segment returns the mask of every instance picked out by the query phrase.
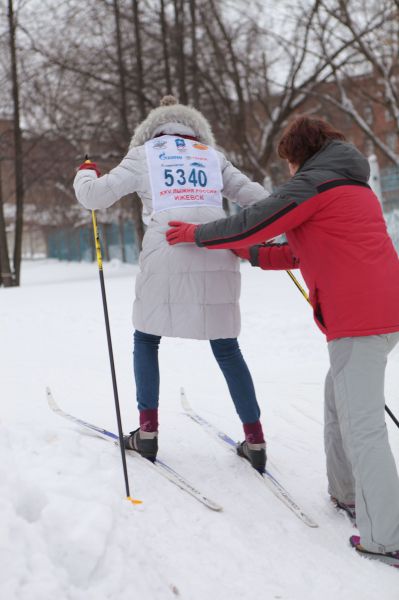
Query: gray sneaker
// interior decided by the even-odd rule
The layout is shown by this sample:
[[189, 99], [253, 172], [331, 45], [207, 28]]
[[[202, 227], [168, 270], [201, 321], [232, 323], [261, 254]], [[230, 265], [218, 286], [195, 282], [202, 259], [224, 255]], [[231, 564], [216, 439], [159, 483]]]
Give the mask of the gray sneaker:
[[152, 462], [155, 462], [158, 450], [158, 432], [145, 432], [139, 428], [129, 433], [129, 436], [124, 436], [125, 449], [135, 451]]
[[255, 469], [261, 473], [265, 472], [266, 462], [266, 443], [261, 443], [253, 444], [246, 441], [237, 444], [236, 449], [239, 456], [244, 458], [248, 460]]
[[399, 551], [388, 552], [384, 553], [379, 553], [366, 550], [361, 544], [360, 536], [354, 535], [349, 538], [351, 546], [355, 548], [358, 553], [359, 554], [367, 558], [377, 560], [394, 567], [399, 568]]

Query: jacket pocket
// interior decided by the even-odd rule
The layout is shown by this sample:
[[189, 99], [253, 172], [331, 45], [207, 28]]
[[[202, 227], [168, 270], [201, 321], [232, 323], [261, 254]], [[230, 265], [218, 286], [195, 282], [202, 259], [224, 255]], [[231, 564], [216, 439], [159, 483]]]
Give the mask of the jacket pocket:
[[311, 294], [311, 303], [313, 308], [313, 312], [314, 318], [317, 323], [321, 329], [325, 332], [326, 332], [326, 327], [318, 295], [318, 291], [316, 287]]

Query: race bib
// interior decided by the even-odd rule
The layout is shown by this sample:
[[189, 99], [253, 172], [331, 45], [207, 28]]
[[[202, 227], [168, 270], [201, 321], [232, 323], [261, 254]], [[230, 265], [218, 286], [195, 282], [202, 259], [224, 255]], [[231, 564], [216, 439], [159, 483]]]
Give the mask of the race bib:
[[211, 147], [195, 141], [176, 136], [166, 135], [145, 142], [145, 148], [152, 193], [153, 213], [180, 207], [194, 207], [203, 206], [222, 207], [222, 191], [223, 184], [219, 159], [216, 151]]

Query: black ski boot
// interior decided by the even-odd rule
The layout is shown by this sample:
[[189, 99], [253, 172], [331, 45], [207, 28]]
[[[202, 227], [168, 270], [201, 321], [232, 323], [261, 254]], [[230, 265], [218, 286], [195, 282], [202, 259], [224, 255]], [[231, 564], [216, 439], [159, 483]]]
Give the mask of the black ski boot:
[[236, 450], [238, 455], [246, 459], [251, 463], [252, 467], [261, 473], [265, 472], [266, 460], [266, 443], [261, 443], [253, 444], [246, 441], [237, 444]]
[[155, 462], [158, 450], [158, 432], [145, 432], [139, 428], [131, 432], [128, 436], [124, 436], [125, 449], [135, 451], [152, 462]]

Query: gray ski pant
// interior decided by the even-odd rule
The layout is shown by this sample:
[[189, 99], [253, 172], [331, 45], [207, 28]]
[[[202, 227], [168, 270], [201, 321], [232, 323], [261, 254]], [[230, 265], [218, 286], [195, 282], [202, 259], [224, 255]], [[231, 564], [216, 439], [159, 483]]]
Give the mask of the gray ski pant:
[[399, 479], [394, 459], [389, 444], [385, 418], [384, 380], [388, 354], [399, 340], [399, 331], [393, 334], [342, 338], [329, 342], [330, 367], [325, 384], [325, 445], [329, 494], [344, 503], [355, 503], [357, 524], [363, 546], [370, 551], [385, 552], [399, 550]]

